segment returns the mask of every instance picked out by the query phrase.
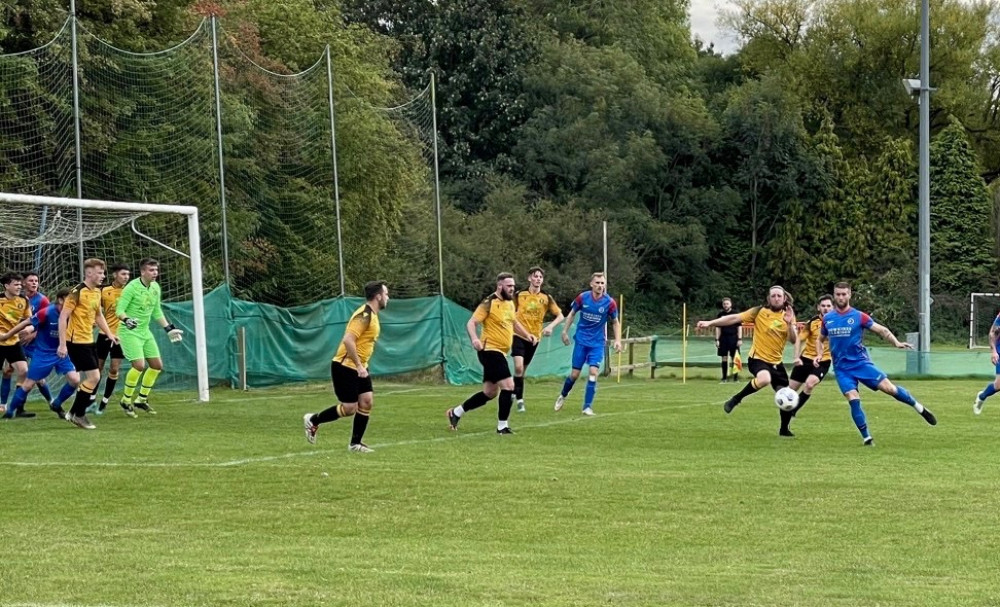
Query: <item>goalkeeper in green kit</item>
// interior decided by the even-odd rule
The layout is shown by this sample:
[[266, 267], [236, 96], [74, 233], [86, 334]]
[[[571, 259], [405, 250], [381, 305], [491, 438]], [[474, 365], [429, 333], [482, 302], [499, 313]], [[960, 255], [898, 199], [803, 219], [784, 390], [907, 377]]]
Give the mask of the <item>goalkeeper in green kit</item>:
[[136, 408], [155, 414], [147, 400], [150, 392], [163, 368], [158, 347], [150, 328], [150, 321], [155, 320], [167, 333], [171, 342], [181, 342], [184, 333], [168, 322], [161, 309], [161, 290], [157, 281], [159, 266], [157, 259], [145, 258], [140, 263], [140, 276], [127, 284], [116, 304], [116, 314], [120, 320], [118, 335], [124, 357], [130, 361], [131, 367], [125, 377], [124, 395], [120, 403], [126, 414], [134, 418]]

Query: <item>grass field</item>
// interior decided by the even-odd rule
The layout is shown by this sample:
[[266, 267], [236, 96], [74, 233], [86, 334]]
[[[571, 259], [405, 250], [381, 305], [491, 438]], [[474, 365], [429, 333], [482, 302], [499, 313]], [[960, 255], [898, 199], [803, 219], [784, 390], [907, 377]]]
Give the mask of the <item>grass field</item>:
[[157, 416], [130, 420], [116, 410], [94, 420], [99, 429], [87, 433], [51, 416], [0, 423], [5, 515], [0, 520], [0, 606], [433, 605], [437, 606], [576, 605], [986, 605], [1000, 603], [997, 435], [1000, 430], [1000, 397], [974, 418], [970, 402], [984, 381], [909, 381], [905, 385], [938, 415], [940, 425], [930, 428], [915, 412], [883, 395], [864, 395], [876, 448], [865, 448], [833, 383], [824, 383], [793, 425], [797, 438], [779, 440], [771, 393], [755, 395], [726, 417], [720, 405], [736, 388], [709, 380], [604, 381], [598, 392], [595, 418], [579, 416], [580, 384], [563, 412], [551, 411], [558, 382], [528, 383], [528, 413], [511, 415], [515, 436], [495, 435], [495, 404], [468, 414], [457, 433], [447, 432], [444, 409], [462, 401], [474, 388], [376, 383], [376, 407], [366, 440], [377, 452], [365, 456], [346, 451], [350, 421], [324, 425], [316, 447], [305, 443], [300, 425], [303, 412], [321, 410], [332, 397], [323, 385], [241, 393], [216, 389], [211, 404], [193, 404], [189, 395], [160, 393]]

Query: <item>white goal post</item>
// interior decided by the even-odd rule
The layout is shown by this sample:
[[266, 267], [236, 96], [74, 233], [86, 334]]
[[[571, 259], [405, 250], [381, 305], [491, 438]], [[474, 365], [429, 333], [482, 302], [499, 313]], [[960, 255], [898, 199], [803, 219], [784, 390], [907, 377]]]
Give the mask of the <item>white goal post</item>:
[[989, 348], [989, 334], [994, 320], [1000, 310], [1000, 293], [971, 293], [970, 298], [969, 349]]
[[[85, 210], [92, 210], [139, 214], [172, 214], [186, 216], [187, 225], [194, 324], [198, 395], [199, 400], [205, 402], [209, 401], [209, 385], [204, 298], [202, 283], [202, 260], [198, 208], [191, 206], [123, 202], [14, 194], [0, 192], [0, 207], [7, 205], [27, 205]], [[43, 237], [45, 228], [44, 221], [33, 227], [40, 234], [38, 239], [18, 240], [13, 229], [9, 230], [7, 225], [0, 226], [0, 247], [16, 243], [22, 246], [47, 244]], [[85, 237], [81, 234], [77, 239], [82, 242]]]

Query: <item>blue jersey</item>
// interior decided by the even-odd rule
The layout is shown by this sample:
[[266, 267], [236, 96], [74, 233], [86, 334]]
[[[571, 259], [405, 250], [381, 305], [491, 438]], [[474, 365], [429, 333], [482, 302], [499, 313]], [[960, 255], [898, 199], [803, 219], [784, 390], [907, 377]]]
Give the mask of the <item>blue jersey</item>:
[[[44, 294], [39, 291], [32, 296], [28, 298], [29, 304], [32, 314], [36, 314], [41, 310], [49, 305], [49, 299]], [[33, 354], [35, 350], [35, 340], [33, 340], [23, 347], [24, 353], [30, 358]]]
[[32, 316], [31, 322], [36, 332], [36, 338], [32, 341], [35, 355], [51, 354], [55, 355], [59, 346], [59, 335], [58, 324], [60, 312], [56, 304], [52, 304], [40, 310]]
[[572, 310], [576, 312], [579, 318], [575, 335], [575, 340], [577, 344], [594, 347], [599, 346], [603, 347], [606, 342], [606, 325], [610, 319], [616, 319], [618, 315], [617, 305], [614, 299], [605, 293], [601, 298], [595, 300], [591, 291], [585, 291], [576, 297], [572, 303]]
[[872, 327], [875, 322], [869, 315], [856, 309], [850, 307], [842, 312], [835, 309], [824, 316], [821, 331], [822, 335], [829, 338], [829, 344], [831, 355], [835, 369], [855, 367], [871, 363], [867, 349], [863, 346], [863, 331]]

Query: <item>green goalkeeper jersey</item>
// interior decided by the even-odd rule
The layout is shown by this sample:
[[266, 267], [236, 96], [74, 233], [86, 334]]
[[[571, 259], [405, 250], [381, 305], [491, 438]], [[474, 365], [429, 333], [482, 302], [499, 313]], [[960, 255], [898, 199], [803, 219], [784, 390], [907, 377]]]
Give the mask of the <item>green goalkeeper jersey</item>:
[[[138, 325], [132, 333], [149, 332], [150, 326], [150, 320], [158, 320], [164, 317], [161, 307], [161, 290], [158, 282], [152, 282], [148, 287], [142, 283], [141, 278], [136, 278], [128, 283], [121, 293], [116, 305], [116, 313], [119, 317], [126, 316], [137, 321]], [[119, 335], [128, 330], [121, 324], [118, 331]]]

